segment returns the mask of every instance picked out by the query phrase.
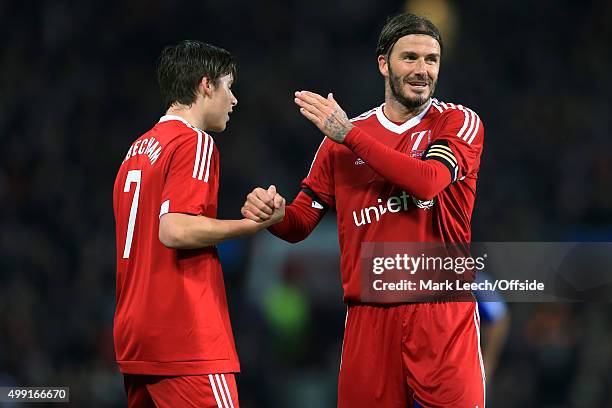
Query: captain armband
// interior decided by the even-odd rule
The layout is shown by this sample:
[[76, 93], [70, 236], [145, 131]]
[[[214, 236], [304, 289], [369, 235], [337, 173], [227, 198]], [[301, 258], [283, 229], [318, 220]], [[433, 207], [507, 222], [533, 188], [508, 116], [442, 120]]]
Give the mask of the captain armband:
[[453, 183], [457, 180], [458, 174], [458, 164], [457, 160], [454, 155], [446, 140], [439, 140], [432, 143], [427, 149], [423, 155], [423, 160], [435, 160], [442, 163], [449, 169], [451, 177], [451, 183]]

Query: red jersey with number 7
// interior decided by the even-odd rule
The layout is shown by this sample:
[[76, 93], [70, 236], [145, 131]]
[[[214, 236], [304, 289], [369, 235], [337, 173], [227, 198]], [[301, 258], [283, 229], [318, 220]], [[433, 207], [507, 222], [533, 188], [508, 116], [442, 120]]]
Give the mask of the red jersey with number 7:
[[122, 373], [158, 375], [193, 375], [240, 371], [229, 318], [223, 276], [216, 248], [211, 247], [195, 250], [178, 250], [165, 247], [159, 240], [159, 221], [161, 216], [170, 212], [215, 218], [217, 213], [219, 154], [212, 137], [177, 116], [166, 115], [149, 131], [136, 140], [130, 147], [116, 178], [113, 196], [117, 250], [116, 307], [114, 323], [114, 342], [117, 361]]

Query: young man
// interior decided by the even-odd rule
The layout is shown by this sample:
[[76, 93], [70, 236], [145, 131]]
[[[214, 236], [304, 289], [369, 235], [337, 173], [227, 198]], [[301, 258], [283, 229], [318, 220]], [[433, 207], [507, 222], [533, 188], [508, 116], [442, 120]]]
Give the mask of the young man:
[[160, 89], [167, 111], [155, 126], [131, 145], [117, 175], [114, 187], [114, 207], [117, 249], [117, 280], [114, 337], [117, 362], [123, 372], [129, 407], [181, 407], [185, 406], [239, 408], [234, 374], [240, 370], [228, 313], [223, 276], [215, 244], [258, 231], [283, 219], [284, 202], [277, 197], [277, 206], [268, 220], [260, 224], [250, 220], [216, 220], [219, 179], [219, 153], [213, 139], [205, 130], [220, 132], [224, 130], [237, 100], [230, 89], [236, 73], [235, 61], [227, 51], [198, 41], [184, 41], [177, 45], [165, 48], [160, 57], [157, 73]]
[[[428, 408], [484, 408], [485, 378], [479, 342], [479, 319], [474, 301], [453, 302], [451, 298], [439, 302], [386, 304], [362, 300], [360, 247], [363, 242], [442, 242], [469, 243], [471, 239], [470, 221], [473, 208], [484, 133], [482, 122], [475, 112], [461, 105], [442, 102], [432, 98], [438, 77], [442, 47], [439, 30], [429, 20], [410, 14], [401, 14], [389, 20], [381, 32], [377, 50], [379, 70], [385, 79], [385, 103], [351, 120], [346, 115], [330, 94], [326, 98], [311, 92], [297, 92], [295, 101], [303, 115], [312, 122], [327, 136], [321, 144], [299, 194], [287, 208], [284, 220], [269, 230], [284, 240], [296, 242], [308, 236], [329, 208], [336, 208], [341, 252], [341, 268], [344, 298], [348, 308], [339, 380], [339, 407], [412, 407], [414, 402]], [[248, 199], [242, 211], [246, 217], [259, 221], [266, 221], [274, 208], [274, 196], [264, 189], [252, 191], [259, 201]]]

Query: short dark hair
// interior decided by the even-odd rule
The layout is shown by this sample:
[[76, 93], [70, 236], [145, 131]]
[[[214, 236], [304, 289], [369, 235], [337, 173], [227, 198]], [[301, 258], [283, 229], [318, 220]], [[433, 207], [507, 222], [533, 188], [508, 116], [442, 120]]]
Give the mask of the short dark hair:
[[198, 86], [203, 77], [207, 77], [216, 86], [220, 77], [230, 74], [236, 79], [236, 62], [227, 50], [199, 41], [185, 40], [176, 45], [165, 47], [158, 60], [157, 73], [158, 82], [163, 102], [166, 109], [175, 103], [191, 106], [196, 100]]
[[430, 36], [439, 42], [441, 51], [443, 47], [442, 38], [437, 27], [429, 20], [424, 17], [408, 13], [403, 13], [389, 18], [382, 29], [380, 34], [376, 51], [376, 55], [388, 55], [397, 41], [404, 36], [412, 34], [421, 34]]

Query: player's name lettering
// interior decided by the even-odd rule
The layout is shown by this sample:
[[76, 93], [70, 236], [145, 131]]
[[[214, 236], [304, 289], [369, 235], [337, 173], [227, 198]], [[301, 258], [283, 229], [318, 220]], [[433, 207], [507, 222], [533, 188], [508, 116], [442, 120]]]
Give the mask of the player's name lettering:
[[379, 221], [384, 214], [389, 213], [397, 213], [401, 211], [408, 211], [410, 207], [409, 198], [417, 208], [424, 209], [430, 209], [434, 204], [436, 200], [420, 200], [410, 195], [403, 190], [400, 196], [391, 196], [384, 203], [382, 198], [377, 198], [378, 205], [363, 208], [353, 211], [353, 217], [355, 224], [357, 227]]
[[163, 147], [159, 143], [153, 136], [149, 139], [138, 140], [131, 145], [124, 160], [124, 162], [133, 157], [137, 155], [147, 155], [152, 165], [153, 165], [160, 155]]

